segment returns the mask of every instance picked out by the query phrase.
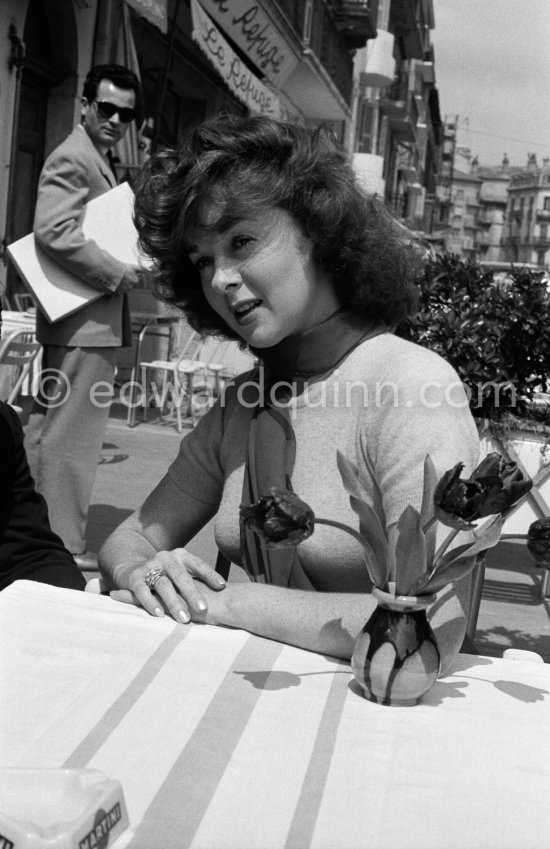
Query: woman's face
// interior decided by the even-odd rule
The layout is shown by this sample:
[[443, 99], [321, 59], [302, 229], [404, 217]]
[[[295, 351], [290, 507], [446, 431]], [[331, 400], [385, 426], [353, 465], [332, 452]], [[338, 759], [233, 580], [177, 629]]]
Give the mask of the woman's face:
[[192, 231], [187, 239], [189, 258], [199, 272], [204, 294], [208, 302], [221, 318], [250, 345], [258, 348], [271, 347], [290, 335], [306, 330], [324, 320], [340, 307], [331, 281], [315, 267], [312, 257], [312, 246], [290, 214], [278, 208], [271, 208], [234, 223], [224, 232], [206, 229], [208, 225], [216, 222], [223, 211], [218, 204], [202, 205], [199, 218], [203, 224]]

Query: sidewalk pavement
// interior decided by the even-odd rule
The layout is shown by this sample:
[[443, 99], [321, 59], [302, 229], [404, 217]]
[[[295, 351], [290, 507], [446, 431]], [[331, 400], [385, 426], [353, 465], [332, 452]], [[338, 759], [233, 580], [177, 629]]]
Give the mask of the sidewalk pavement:
[[[110, 417], [93, 491], [87, 526], [87, 550], [96, 553], [112, 531], [139, 506], [160, 480], [177, 454], [181, 440], [186, 431], [179, 435], [171, 422], [140, 423], [130, 429], [124, 420], [116, 415]], [[211, 563], [215, 563], [217, 551], [211, 522], [188, 545], [189, 550]]]
[[[176, 454], [182, 437], [170, 421], [140, 423], [134, 428], [127, 427], [125, 420], [115, 406], [109, 421], [101, 459], [96, 479], [89, 516], [87, 534], [88, 550], [97, 552], [111, 531], [140, 504], [160, 479]], [[499, 544], [489, 554], [475, 643], [481, 653], [491, 656], [502, 656], [502, 652], [509, 647], [534, 651], [550, 663], [550, 597], [544, 600], [539, 596], [543, 572], [535, 568], [524, 543], [506, 541]], [[214, 565], [217, 552], [211, 523], [187, 546], [193, 552]]]

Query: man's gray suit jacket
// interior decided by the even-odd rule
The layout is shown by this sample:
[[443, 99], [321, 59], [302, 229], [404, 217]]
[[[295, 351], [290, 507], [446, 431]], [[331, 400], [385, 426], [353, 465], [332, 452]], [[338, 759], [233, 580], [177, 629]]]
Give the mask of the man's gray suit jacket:
[[115, 186], [116, 181], [107, 161], [100, 155], [83, 127], [79, 125], [47, 158], [40, 177], [34, 224], [34, 232], [37, 243], [57, 262], [77, 277], [106, 294], [73, 314], [52, 325], [38, 309], [37, 322], [37, 338], [42, 344], [84, 347], [115, 347], [131, 344], [130, 316], [126, 295], [117, 291], [126, 266], [92, 241], [85, 239], [81, 227], [84, 205]]

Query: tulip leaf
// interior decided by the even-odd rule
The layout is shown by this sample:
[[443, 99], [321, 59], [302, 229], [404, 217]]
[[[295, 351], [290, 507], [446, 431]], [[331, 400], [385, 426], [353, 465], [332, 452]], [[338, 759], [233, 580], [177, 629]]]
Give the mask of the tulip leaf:
[[419, 592], [420, 589], [423, 594], [437, 592], [447, 585], [460, 579], [469, 573], [474, 567], [476, 563], [475, 556], [463, 556], [449, 563], [444, 567], [428, 578], [427, 582], [420, 588], [416, 588], [414, 592]]
[[[426, 548], [426, 564], [432, 564], [434, 560], [436, 548], [437, 524], [435, 524], [422, 533], [424, 533]], [[421, 526], [422, 528], [422, 521]]]
[[426, 563], [431, 564], [434, 558], [436, 549], [437, 523], [434, 521], [435, 513], [434, 494], [438, 479], [434, 463], [431, 459], [430, 455], [426, 455], [424, 466], [423, 493], [420, 515], [420, 520], [424, 533], [426, 541]]
[[421, 523], [420, 514], [410, 504], [402, 513], [397, 523], [397, 539], [395, 551], [396, 566], [395, 570], [397, 595], [408, 595], [411, 587], [426, 571], [427, 566], [426, 555], [426, 542]]
[[369, 503], [364, 500], [365, 495], [360, 484], [358, 468], [348, 460], [342, 452], [337, 451], [337, 463], [344, 487], [350, 497], [350, 504], [360, 521], [360, 533], [363, 539], [365, 550], [369, 552], [370, 562], [367, 566], [373, 585], [384, 588], [391, 573], [392, 558], [384, 530], [375, 511]]
[[434, 514], [434, 505], [433, 498], [438, 479], [437, 473], [433, 462], [430, 455], [426, 455], [424, 463], [423, 494], [420, 515], [421, 523], [423, 526], [431, 519]]
[[359, 473], [358, 468], [347, 459], [343, 453], [337, 450], [337, 463], [344, 487], [347, 493], [361, 499], [363, 494], [359, 482]]
[[360, 533], [366, 545], [372, 552], [371, 563], [369, 567], [369, 574], [375, 586], [383, 588], [388, 580], [391, 573], [392, 562], [390, 549], [384, 531], [376, 513], [370, 505], [350, 494], [350, 505], [360, 520]]
[[474, 541], [458, 546], [441, 557], [431, 574], [436, 574], [459, 558], [470, 557], [496, 545], [500, 539], [503, 523], [502, 517], [498, 514], [473, 533]]

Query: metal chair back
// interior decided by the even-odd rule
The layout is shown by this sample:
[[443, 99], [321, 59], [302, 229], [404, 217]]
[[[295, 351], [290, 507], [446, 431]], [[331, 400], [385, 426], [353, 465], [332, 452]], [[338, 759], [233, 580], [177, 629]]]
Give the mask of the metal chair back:
[[6, 394], [5, 401], [10, 404], [15, 402], [23, 384], [30, 372], [33, 363], [40, 353], [41, 345], [37, 342], [33, 332], [26, 330], [18, 330], [11, 334], [5, 341], [0, 344], [0, 366], [7, 367], [8, 371], [4, 368], [4, 380], [0, 382], [0, 393]]

